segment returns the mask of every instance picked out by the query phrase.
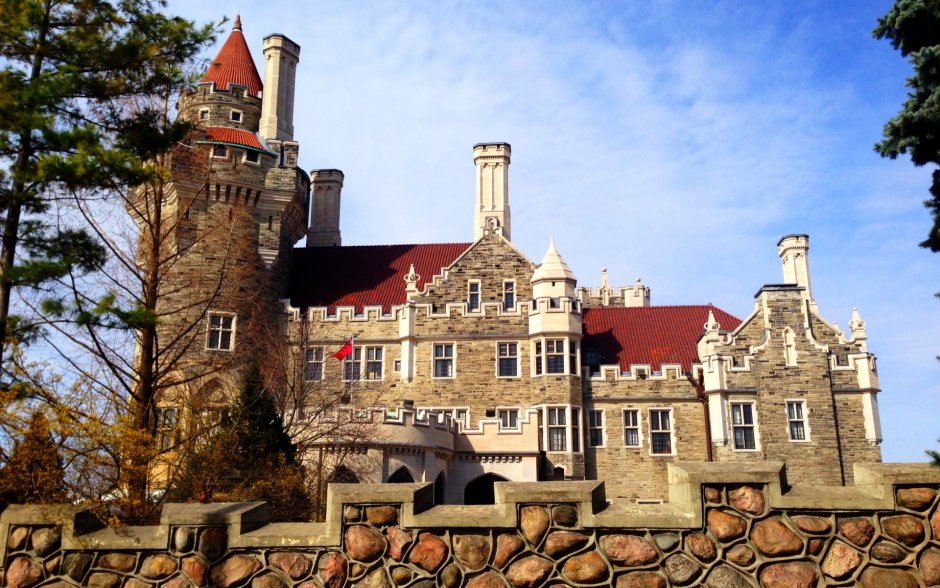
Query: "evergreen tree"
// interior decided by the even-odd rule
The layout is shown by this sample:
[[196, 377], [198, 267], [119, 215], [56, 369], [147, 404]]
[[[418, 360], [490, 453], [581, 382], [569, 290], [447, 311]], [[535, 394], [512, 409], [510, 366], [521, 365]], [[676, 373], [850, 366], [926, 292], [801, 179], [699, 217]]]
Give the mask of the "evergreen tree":
[[[940, 467], [940, 451], [934, 450], [925, 450], [926, 455], [931, 458], [931, 465], [936, 467]], [[940, 442], [940, 439], [937, 440]]]
[[20, 441], [15, 444], [9, 460], [0, 470], [0, 504], [25, 503], [59, 503], [66, 502], [68, 495], [65, 485], [62, 460], [58, 452], [58, 448], [51, 434], [48, 419], [40, 412], [34, 412], [28, 428]]
[[37, 287], [72, 270], [91, 271], [102, 265], [105, 252], [86, 231], [76, 226], [59, 225], [49, 214], [50, 204], [59, 192], [141, 184], [158, 172], [146, 164], [157, 153], [164, 152], [186, 134], [186, 125], [161, 126], [162, 113], [153, 109], [128, 110], [126, 98], [147, 95], [171, 95], [187, 80], [184, 67], [212, 37], [211, 27], [199, 28], [189, 21], [165, 16], [157, 10], [166, 4], [161, 0], [5, 0], [0, 3], [0, 362], [6, 362], [5, 346], [10, 336], [20, 336], [25, 325], [11, 316], [11, 293], [15, 287]]
[[[887, 14], [879, 19], [873, 34], [877, 39], [889, 39], [894, 47], [913, 65], [913, 75], [907, 79], [908, 97], [898, 115], [887, 122], [884, 128], [884, 139], [874, 147], [882, 156], [893, 159], [902, 154], [909, 154], [914, 165], [940, 164], [940, 4], [934, 0], [897, 0]], [[934, 252], [940, 252], [940, 169], [934, 169], [929, 198], [924, 203], [932, 215], [933, 224], [927, 238], [920, 245]]]
[[262, 500], [268, 503], [270, 517], [275, 521], [308, 520], [313, 507], [306, 486], [304, 467], [296, 461], [296, 449], [284, 428], [282, 419], [256, 365], [249, 367], [245, 385], [233, 405], [229, 416], [201, 447], [188, 458], [166, 498], [172, 501], [247, 501]]

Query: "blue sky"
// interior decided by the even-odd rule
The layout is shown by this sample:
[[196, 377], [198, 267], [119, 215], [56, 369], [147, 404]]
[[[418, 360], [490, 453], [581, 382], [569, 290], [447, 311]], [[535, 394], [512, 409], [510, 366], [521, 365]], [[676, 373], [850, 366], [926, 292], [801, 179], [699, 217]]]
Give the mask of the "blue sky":
[[855, 306], [867, 322], [870, 350], [878, 356], [885, 461], [923, 461], [925, 448], [938, 446], [940, 403], [940, 299], [940, 257], [917, 247], [930, 223], [924, 207], [930, 170], [916, 169], [906, 160], [882, 160], [872, 149], [886, 120], [899, 110], [910, 66], [884, 41], [873, 41], [870, 32], [890, 1], [802, 2], [307, 2], [171, 1], [167, 10], [202, 22], [239, 14], [258, 66], [263, 35], [283, 32], [302, 47], [296, 90], [295, 132], [304, 169], [339, 168], [345, 172], [342, 215], [343, 244], [467, 241], [472, 239], [473, 143], [495, 141], [511, 142], [510, 194], [514, 243], [538, 262], [552, 237], [582, 285], [597, 285], [602, 266], [616, 285], [631, 284], [638, 276], [651, 287], [653, 304], [713, 303], [742, 318], [750, 313], [759, 286], [783, 280], [774, 245], [784, 233], [809, 233], [813, 291], [823, 316], [845, 328]]

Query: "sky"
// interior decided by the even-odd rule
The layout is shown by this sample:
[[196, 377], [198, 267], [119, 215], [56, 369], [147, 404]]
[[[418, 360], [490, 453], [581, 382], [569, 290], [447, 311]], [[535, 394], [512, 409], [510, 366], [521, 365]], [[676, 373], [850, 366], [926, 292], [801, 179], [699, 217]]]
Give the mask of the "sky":
[[[925, 461], [925, 448], [937, 448], [940, 430], [940, 302], [940, 256], [918, 247], [930, 226], [925, 201], [932, 170], [915, 168], [908, 159], [885, 160], [873, 151], [884, 124], [901, 107], [910, 66], [886, 41], [873, 40], [871, 30], [890, 6], [889, 0], [708, 2], [394, 1], [169, 1], [166, 12], [205, 22], [241, 16], [243, 32], [260, 67], [262, 37], [282, 32], [302, 47], [296, 83], [294, 126], [303, 169], [339, 168], [345, 173], [341, 221], [343, 245], [471, 241], [473, 233], [474, 175], [471, 146], [484, 141], [512, 144], [509, 186], [513, 243], [538, 263], [552, 238], [582, 286], [598, 286], [601, 268], [607, 268], [612, 286], [632, 284], [638, 277], [651, 288], [653, 305], [712, 303], [743, 319], [754, 309], [754, 293], [764, 284], [783, 281], [775, 244], [783, 234], [808, 233], [813, 293], [823, 317], [845, 329], [855, 307], [866, 322], [870, 349], [878, 358], [884, 461]], [[228, 22], [206, 58], [214, 56], [232, 25]]]

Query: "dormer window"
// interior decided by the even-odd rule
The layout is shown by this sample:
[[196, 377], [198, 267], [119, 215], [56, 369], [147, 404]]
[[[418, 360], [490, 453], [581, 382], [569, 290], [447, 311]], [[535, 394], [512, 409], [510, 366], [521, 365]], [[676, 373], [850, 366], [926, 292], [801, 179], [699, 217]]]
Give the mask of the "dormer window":
[[230, 120], [234, 122], [240, 122], [242, 121], [242, 117], [243, 115], [241, 111], [237, 110], [231, 110], [230, 113]]

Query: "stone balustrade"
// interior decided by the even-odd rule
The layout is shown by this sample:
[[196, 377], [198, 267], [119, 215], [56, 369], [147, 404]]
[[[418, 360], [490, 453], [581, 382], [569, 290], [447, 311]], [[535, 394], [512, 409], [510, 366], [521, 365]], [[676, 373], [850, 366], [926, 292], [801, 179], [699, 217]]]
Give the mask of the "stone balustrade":
[[5, 586], [12, 588], [87, 586], [98, 588], [178, 588], [216, 586], [223, 588], [300, 588], [469, 586], [474, 588], [614, 585], [619, 588], [685, 586], [791, 588], [825, 586], [940, 586], [940, 469], [921, 464], [855, 465], [855, 487], [788, 487], [783, 464], [716, 464], [687, 463], [669, 466], [670, 494], [668, 504], [607, 504], [602, 482], [505, 483], [496, 485], [496, 504], [488, 506], [433, 505], [431, 484], [331, 485], [325, 523], [269, 523], [264, 503], [167, 504], [157, 526], [105, 528], [89, 511], [73, 506], [12, 505], [0, 515], [0, 558]]

